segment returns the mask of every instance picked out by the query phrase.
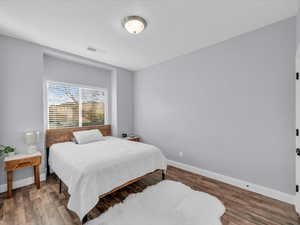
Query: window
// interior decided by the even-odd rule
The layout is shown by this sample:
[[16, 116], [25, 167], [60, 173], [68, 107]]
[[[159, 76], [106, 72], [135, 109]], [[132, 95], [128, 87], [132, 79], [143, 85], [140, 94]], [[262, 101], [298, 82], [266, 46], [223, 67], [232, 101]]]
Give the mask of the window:
[[107, 103], [106, 105], [107, 92], [105, 89], [101, 89], [81, 86], [79, 85], [69, 84], [57, 82], [53, 82], [47, 81], [47, 91], [48, 113], [48, 128], [52, 129], [70, 127], [77, 127], [97, 125], [104, 125], [107, 118]]

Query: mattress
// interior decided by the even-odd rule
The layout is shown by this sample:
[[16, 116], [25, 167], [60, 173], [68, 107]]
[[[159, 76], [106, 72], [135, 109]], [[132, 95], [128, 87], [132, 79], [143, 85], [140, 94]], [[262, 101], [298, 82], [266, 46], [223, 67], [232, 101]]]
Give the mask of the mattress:
[[155, 146], [137, 142], [133, 142], [113, 137], [105, 137], [102, 141], [95, 142], [87, 144], [76, 144], [72, 142], [67, 142], [55, 144], [51, 146], [49, 154], [49, 164], [51, 168], [68, 187], [70, 198], [68, 204], [68, 208], [76, 213], [81, 219], [98, 203], [98, 197], [129, 181], [159, 169], [166, 169], [167, 164], [165, 158], [160, 150]]

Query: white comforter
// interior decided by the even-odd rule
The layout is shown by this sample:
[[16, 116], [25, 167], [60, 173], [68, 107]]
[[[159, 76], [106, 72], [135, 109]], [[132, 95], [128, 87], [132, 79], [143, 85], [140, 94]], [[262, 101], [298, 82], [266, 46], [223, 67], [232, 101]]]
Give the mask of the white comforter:
[[112, 137], [105, 137], [105, 140], [92, 143], [79, 145], [71, 142], [60, 143], [52, 145], [50, 149], [49, 164], [51, 168], [69, 188], [70, 200], [69, 198], [68, 208], [76, 213], [81, 219], [97, 204], [99, 195], [106, 193], [119, 186], [133, 179], [144, 175], [158, 169], [166, 169], [166, 161], [160, 150], [154, 146], [141, 143], [128, 141]]

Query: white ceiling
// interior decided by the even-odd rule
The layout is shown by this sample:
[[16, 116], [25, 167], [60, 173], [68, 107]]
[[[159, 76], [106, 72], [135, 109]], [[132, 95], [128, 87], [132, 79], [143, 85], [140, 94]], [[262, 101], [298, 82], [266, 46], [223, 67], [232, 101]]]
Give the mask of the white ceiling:
[[[43, 45], [132, 70], [139, 70], [172, 58], [225, 40], [295, 15], [297, 10], [297, 0], [87, 0], [0, 0], [0, 33], [19, 38]], [[129, 15], [140, 15], [147, 20], [148, 26], [144, 32], [135, 36], [128, 33], [121, 25], [121, 19]], [[98, 52], [92, 52], [85, 50], [89, 46], [97, 48]]]

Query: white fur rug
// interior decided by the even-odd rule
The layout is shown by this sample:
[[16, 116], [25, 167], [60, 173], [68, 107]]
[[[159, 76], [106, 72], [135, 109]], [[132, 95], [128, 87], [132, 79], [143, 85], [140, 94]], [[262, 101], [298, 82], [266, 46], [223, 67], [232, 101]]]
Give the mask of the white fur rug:
[[97, 218], [88, 222], [87, 225], [222, 225], [219, 218], [224, 214], [225, 209], [222, 203], [216, 198], [206, 193], [192, 190], [191, 188], [181, 183], [172, 181], [163, 181], [155, 185], [147, 188], [141, 193], [132, 194], [127, 197], [123, 202], [114, 206]]

